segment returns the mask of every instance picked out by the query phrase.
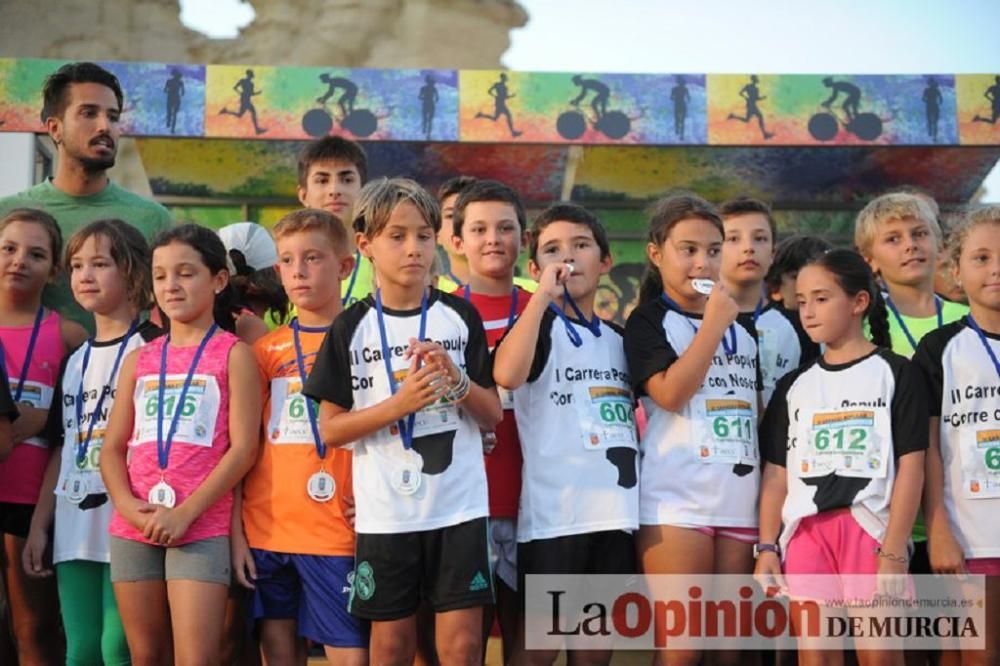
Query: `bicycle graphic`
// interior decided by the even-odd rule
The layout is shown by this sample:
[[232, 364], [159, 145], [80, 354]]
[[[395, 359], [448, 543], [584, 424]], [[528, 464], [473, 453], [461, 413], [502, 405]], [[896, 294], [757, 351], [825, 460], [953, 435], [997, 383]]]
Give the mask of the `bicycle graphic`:
[[[328, 91], [315, 100], [320, 106], [306, 112], [302, 118], [302, 127], [306, 134], [315, 138], [326, 136], [332, 131], [336, 119], [341, 127], [357, 137], [368, 137], [377, 130], [379, 117], [369, 109], [355, 109], [354, 104], [358, 90], [358, 86], [348, 79], [322, 74], [319, 79], [328, 86]], [[340, 110], [339, 117], [328, 108], [329, 101], [337, 90], [343, 91], [335, 103]]]
[[[875, 113], [858, 111], [862, 92], [856, 85], [845, 81], [836, 81], [828, 77], [823, 80], [823, 84], [832, 90], [830, 97], [819, 105], [826, 110], [812, 115], [808, 122], [808, 131], [813, 138], [819, 141], [830, 141], [834, 139], [842, 127], [845, 131], [864, 141], [873, 141], [882, 134], [884, 120]], [[830, 108], [841, 94], [845, 97], [841, 107], [842, 117]]]
[[577, 75], [572, 78], [574, 84], [581, 88], [579, 95], [568, 103], [574, 109], [565, 111], [558, 116], [556, 123], [556, 130], [561, 137], [568, 140], [576, 140], [583, 136], [587, 128], [588, 118], [579, 108], [587, 94], [592, 92], [594, 96], [590, 105], [594, 117], [590, 119], [591, 127], [611, 139], [621, 139], [629, 133], [633, 121], [643, 116], [630, 117], [622, 111], [607, 108], [610, 97], [610, 90], [607, 85], [596, 79], [588, 79]]

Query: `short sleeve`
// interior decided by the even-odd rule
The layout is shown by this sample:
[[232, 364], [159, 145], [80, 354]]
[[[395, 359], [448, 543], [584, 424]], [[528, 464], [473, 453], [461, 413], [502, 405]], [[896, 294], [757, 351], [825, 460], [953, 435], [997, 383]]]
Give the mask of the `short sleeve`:
[[931, 417], [941, 417], [943, 393], [943, 356], [944, 348], [938, 343], [939, 336], [935, 334], [925, 336], [918, 345], [912, 360], [918, 371], [925, 388], [928, 404], [928, 412]]
[[624, 340], [624, 347], [633, 389], [637, 397], [646, 395], [645, 384], [650, 377], [669, 368], [678, 358], [678, 354], [668, 342], [662, 323], [663, 312], [648, 305], [644, 305], [634, 310], [626, 322]]
[[759, 337], [757, 333], [756, 324], [751, 313], [739, 313], [737, 320], [737, 325], [742, 325], [754, 341], [755, 351], [755, 381], [756, 391], [760, 392], [764, 391], [763, 374], [761, 365], [760, 354]]
[[[551, 354], [552, 344], [551, 331], [556, 316], [549, 307], [544, 313], [540, 322], [535, 351], [526, 382], [534, 382], [540, 377]], [[510, 327], [498, 341], [493, 351], [494, 362], [496, 353], [514, 327]]]
[[[64, 442], [63, 397], [63, 382], [69, 360], [72, 356], [72, 353], [63, 358], [58, 373], [58, 378], [53, 389], [53, 394], [42, 431], [42, 435], [51, 446], [62, 446]], [[74, 406], [76, 400], [78, 396], [74, 396]]]
[[891, 413], [894, 455], [898, 458], [908, 453], [926, 450], [929, 445], [929, 421], [927, 392], [924, 379], [917, 365], [910, 361], [905, 361], [895, 373], [896, 382], [891, 405]]
[[762, 460], [786, 468], [788, 435], [790, 427], [788, 404], [788, 393], [790, 387], [799, 373], [793, 371], [780, 379], [777, 384], [773, 395], [766, 408], [759, 430], [758, 437]]
[[352, 386], [352, 371], [349, 346], [358, 320], [355, 311], [359, 303], [338, 316], [327, 333], [318, 352], [303, 391], [306, 396], [314, 400], [330, 402], [346, 410], [352, 409], [354, 402]]
[[466, 308], [467, 312], [462, 313], [468, 327], [468, 337], [465, 352], [465, 359], [466, 371], [471, 380], [480, 386], [486, 388], [493, 388], [495, 384], [492, 373], [492, 359], [487, 342], [485, 330], [481, 318], [476, 310], [471, 305]]

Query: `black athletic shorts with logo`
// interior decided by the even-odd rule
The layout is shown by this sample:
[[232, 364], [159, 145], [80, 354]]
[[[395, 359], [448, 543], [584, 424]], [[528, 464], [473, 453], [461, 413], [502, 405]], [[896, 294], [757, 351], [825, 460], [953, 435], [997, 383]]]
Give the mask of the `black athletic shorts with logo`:
[[488, 519], [483, 517], [452, 526], [425, 531], [389, 534], [356, 534], [355, 569], [349, 604], [350, 613], [363, 619], [382, 621], [401, 619], [415, 613], [422, 598], [426, 600], [434, 611], [441, 612], [492, 604], [494, 600], [488, 548]]

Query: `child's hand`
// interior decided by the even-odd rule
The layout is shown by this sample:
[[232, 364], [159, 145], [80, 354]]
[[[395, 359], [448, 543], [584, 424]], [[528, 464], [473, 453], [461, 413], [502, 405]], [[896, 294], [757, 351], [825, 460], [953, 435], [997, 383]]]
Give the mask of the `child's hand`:
[[906, 591], [908, 576], [908, 564], [904, 558], [896, 559], [890, 558], [880, 554], [878, 558], [877, 580], [878, 593], [884, 596], [903, 597]]
[[349, 495], [342, 495], [341, 498], [343, 502], [343, 514], [352, 529], [355, 527], [355, 522], [356, 510], [354, 497]]
[[966, 565], [964, 553], [949, 529], [931, 531], [929, 535], [928, 544], [928, 554], [932, 571], [936, 574], [956, 574], [960, 575], [966, 573]]
[[437, 401], [447, 389], [448, 383], [448, 373], [435, 363], [425, 364], [417, 368], [419, 356], [413, 356], [408, 373], [399, 390], [393, 397], [400, 409], [403, 415], [414, 413]]
[[46, 565], [46, 551], [49, 541], [47, 531], [33, 528], [28, 534], [22, 554], [22, 566], [27, 575], [34, 578], [41, 578], [50, 577], [53, 573], [52, 567]]
[[787, 586], [781, 571], [781, 564], [779, 556], [775, 552], [765, 551], [758, 554], [753, 573], [753, 577], [769, 597], [787, 593]]
[[571, 276], [572, 272], [568, 264], [560, 262], [556, 262], [545, 267], [540, 274], [538, 281], [538, 287], [535, 295], [542, 294], [550, 301], [560, 298], [563, 294], [563, 286]]
[[454, 383], [461, 379], [461, 371], [454, 363], [450, 356], [438, 342], [428, 341], [417, 341], [414, 337], [409, 340], [410, 346], [403, 358], [419, 357], [424, 365], [435, 365], [440, 369], [446, 371], [451, 382]]
[[144, 531], [145, 526], [154, 510], [155, 506], [132, 496], [119, 510], [122, 515], [132, 526], [141, 531]]
[[149, 540], [163, 546], [170, 546], [183, 537], [190, 525], [191, 521], [179, 507], [173, 508], [168, 508], [161, 505], [155, 505], [152, 510], [143, 530], [144, 536]]
[[231, 563], [237, 581], [240, 585], [249, 589], [255, 589], [254, 582], [257, 576], [255, 561], [244, 534], [240, 532], [232, 532], [231, 537]]
[[739, 306], [721, 281], [716, 281], [706, 303], [704, 314], [704, 325], [712, 326], [714, 330], [723, 331], [734, 322], [739, 314]]

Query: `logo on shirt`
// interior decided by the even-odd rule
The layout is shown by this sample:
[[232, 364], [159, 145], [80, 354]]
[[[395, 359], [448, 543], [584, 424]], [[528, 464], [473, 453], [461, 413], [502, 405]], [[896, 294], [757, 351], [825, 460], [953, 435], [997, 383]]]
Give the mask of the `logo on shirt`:
[[481, 571], [477, 571], [468, 588], [470, 592], [477, 592], [485, 590], [489, 588], [489, 585], [485, 577]]

